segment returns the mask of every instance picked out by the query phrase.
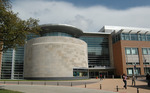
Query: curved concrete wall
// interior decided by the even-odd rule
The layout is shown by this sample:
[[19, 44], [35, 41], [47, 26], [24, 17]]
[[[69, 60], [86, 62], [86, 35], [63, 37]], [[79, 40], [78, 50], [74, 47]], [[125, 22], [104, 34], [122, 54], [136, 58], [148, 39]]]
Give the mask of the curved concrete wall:
[[48, 36], [46, 37], [42, 37], [33, 39], [28, 41], [25, 48], [25, 54], [24, 73], [24, 78], [40, 78], [59, 77], [73, 77], [73, 68], [76, 67], [83, 67], [88, 68], [88, 64], [87, 49], [87, 45], [84, 41], [74, 38], [68, 37], [52, 36]]

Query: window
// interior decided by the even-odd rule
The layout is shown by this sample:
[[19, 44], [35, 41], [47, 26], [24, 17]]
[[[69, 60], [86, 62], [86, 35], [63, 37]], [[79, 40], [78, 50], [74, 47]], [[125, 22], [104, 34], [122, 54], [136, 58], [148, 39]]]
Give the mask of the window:
[[146, 41], [146, 37], [143, 33], [143, 35], [141, 35], [141, 41]]
[[132, 55], [137, 55], [138, 53], [138, 52], [137, 48], [132, 48]]
[[133, 68], [127, 68], [127, 75], [132, 75], [133, 73]]
[[143, 55], [147, 55], [148, 53], [147, 48], [142, 48], [142, 53]]
[[140, 68], [136, 68], [136, 70], [134, 70], [135, 75], [140, 75], [141, 71], [140, 73]]
[[150, 35], [147, 35], [147, 41], [150, 41]]
[[131, 55], [131, 49], [129, 48], [125, 48], [126, 54], [127, 55]]
[[50, 33], [45, 33], [41, 35], [44, 36], [63, 36], [70, 37], [74, 37], [70, 34], [61, 32], [48, 32]]
[[[141, 71], [140, 73], [140, 68], [132, 69], [134, 68], [127, 68], [127, 75], [133, 75], [131, 74], [140, 75]], [[134, 70], [134, 74], [133, 72]]]
[[144, 67], [144, 72], [146, 76], [147, 72], [148, 74], [150, 70], [150, 67]]
[[124, 40], [130, 40], [130, 35], [127, 33], [122, 33], [121, 35], [121, 39]]
[[126, 55], [138, 55], [138, 48], [125, 48]]
[[138, 35], [136, 34], [131, 34], [131, 40], [138, 40]]

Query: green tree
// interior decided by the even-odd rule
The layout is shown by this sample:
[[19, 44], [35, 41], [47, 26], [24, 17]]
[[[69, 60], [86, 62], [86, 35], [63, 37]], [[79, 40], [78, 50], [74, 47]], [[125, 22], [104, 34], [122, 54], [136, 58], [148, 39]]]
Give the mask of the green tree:
[[8, 49], [9, 48], [14, 48], [18, 45], [20, 45], [20, 46], [25, 44], [26, 36], [31, 33], [33, 33], [38, 34], [40, 30], [40, 28], [38, 24], [39, 20], [31, 18], [30, 18], [27, 20], [23, 20], [18, 17], [18, 13], [14, 13], [11, 8], [11, 5], [10, 0], [0, 0], [0, 51], [3, 51]]

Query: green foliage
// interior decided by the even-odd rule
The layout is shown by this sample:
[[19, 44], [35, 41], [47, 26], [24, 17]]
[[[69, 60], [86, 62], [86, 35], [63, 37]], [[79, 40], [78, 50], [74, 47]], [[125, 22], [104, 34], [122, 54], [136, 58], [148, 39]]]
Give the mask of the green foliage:
[[27, 34], [32, 33], [38, 34], [39, 30], [40, 32], [40, 27], [38, 25], [39, 20], [31, 18], [27, 19], [29, 20], [24, 20], [20, 19], [17, 15], [19, 14], [13, 12], [11, 9], [11, 5], [9, 0], [0, 0], [0, 16], [1, 14], [0, 19], [0, 51], [7, 50], [9, 48], [14, 48], [18, 45], [24, 45], [26, 38]]

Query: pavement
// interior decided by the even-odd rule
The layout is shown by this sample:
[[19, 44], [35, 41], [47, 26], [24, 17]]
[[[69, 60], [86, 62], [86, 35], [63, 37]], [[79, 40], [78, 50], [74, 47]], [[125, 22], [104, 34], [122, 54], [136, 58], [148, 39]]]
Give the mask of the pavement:
[[[14, 84], [8, 83], [6, 84], [0, 83], [1, 88], [12, 90], [19, 91], [25, 93], [118, 93], [137, 93], [138, 90], [139, 92], [140, 93], [150, 93], [150, 87], [147, 86], [147, 82], [144, 81], [146, 80], [136, 80], [136, 85], [134, 86], [132, 86], [132, 82], [131, 80], [127, 80], [127, 89], [124, 89], [123, 87], [124, 83], [123, 83], [122, 79], [104, 79], [100, 81], [99, 79], [91, 79], [89, 80], [73, 81], [65, 81], [68, 82], [72, 82], [72, 86], [68, 86], [60, 85], [59, 86], [53, 85], [42, 85], [44, 84], [35, 85], [19, 84]], [[86, 86], [84, 83], [80, 84], [78, 84], [74, 85], [75, 82], [93, 82], [91, 83], [86, 83]], [[118, 87], [118, 92], [117, 89], [117, 85]]]

